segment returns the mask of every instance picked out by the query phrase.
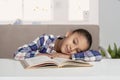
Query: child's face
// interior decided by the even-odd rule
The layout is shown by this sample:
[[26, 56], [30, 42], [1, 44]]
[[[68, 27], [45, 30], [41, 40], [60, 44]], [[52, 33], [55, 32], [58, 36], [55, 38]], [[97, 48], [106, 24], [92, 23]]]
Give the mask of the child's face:
[[66, 39], [65, 37], [61, 42], [60, 46], [60, 50], [62, 53], [69, 54], [74, 54], [78, 52], [86, 50], [88, 47], [88, 43], [86, 39], [83, 35], [81, 35], [76, 32], [77, 33], [68, 33], [70, 34], [66, 35]]

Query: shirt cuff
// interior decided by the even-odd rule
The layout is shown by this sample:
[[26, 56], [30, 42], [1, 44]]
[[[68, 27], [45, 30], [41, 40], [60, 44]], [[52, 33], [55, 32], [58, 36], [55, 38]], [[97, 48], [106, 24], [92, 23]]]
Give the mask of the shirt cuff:
[[74, 53], [71, 57], [72, 60], [76, 60]]

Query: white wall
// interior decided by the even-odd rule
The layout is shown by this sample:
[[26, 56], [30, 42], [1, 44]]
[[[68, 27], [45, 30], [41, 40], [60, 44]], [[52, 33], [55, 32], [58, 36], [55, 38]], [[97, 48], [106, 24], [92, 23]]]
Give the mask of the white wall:
[[118, 46], [120, 46], [120, 0], [99, 0], [99, 17], [100, 31], [100, 38], [101, 40], [100, 45], [106, 48], [107, 48], [109, 44], [113, 46], [114, 41], [116, 43], [117, 43]]
[[40, 23], [43, 24], [47, 23], [50, 24], [99, 24], [99, 15], [98, 17], [99, 11], [98, 9], [99, 5], [98, 7], [99, 3], [99, 0], [90, 0], [90, 12], [89, 16], [90, 14], [89, 19], [88, 21], [68, 21], [68, 7], [69, 9], [68, 5], [68, 1], [70, 0], [55, 0], [54, 3], [54, 21], [42, 22]]
[[[50, 20], [46, 21], [48, 20], [35, 22], [37, 21], [34, 22], [34, 21], [33, 22], [28, 20], [26, 20], [25, 15], [27, 15], [27, 16], [27, 18], [29, 18], [33, 20], [32, 17], [35, 18], [37, 17], [35, 16], [30, 17], [28, 16], [33, 14], [32, 13], [34, 13], [35, 15], [39, 13], [37, 12], [37, 8], [39, 12], [40, 12], [41, 8], [39, 11], [38, 7], [39, 7], [41, 6], [37, 6], [38, 5], [37, 2], [35, 7], [35, 5], [30, 6], [29, 5], [35, 1], [33, 0], [33, 1], [31, 0], [29, 4], [27, 5], [25, 5], [29, 0], [26, 0], [24, 1], [24, 4], [23, 3], [22, 1], [24, 0], [0, 0], [1, 3], [3, 3], [5, 4], [3, 5], [4, 4], [0, 4], [3, 6], [0, 9], [3, 10], [3, 12], [2, 10], [3, 15], [8, 15], [4, 13], [7, 13], [4, 10], [4, 9], [9, 12], [9, 7], [6, 7], [5, 3], [9, 4], [9, 6], [13, 5], [13, 2], [16, 1], [16, 2], [15, 6], [16, 5], [15, 10], [14, 8], [11, 14], [10, 12], [10, 14], [13, 15], [12, 13], [14, 13], [21, 14], [20, 18], [14, 17], [16, 18], [11, 21], [7, 20], [7, 18], [10, 16], [6, 17], [6, 18], [7, 21], [2, 20], [1, 19], [0, 24], [13, 24], [17, 22], [18, 23], [19, 23], [19, 20], [17, 20], [18, 18], [23, 21], [22, 22], [24, 24], [33, 24], [31, 23], [38, 24], [97, 24], [99, 23], [98, 14], [99, 13], [98, 10], [98, 0], [89, 0], [90, 4], [90, 12], [88, 12], [89, 15], [88, 20], [86, 19], [87, 20], [81, 21], [72, 21], [68, 20], [68, 15], [69, 17], [68, 11], [69, 13], [68, 9], [69, 11], [69, 0], [51, 0], [53, 4], [54, 5], [51, 5], [52, 10], [53, 8], [53, 18], [55, 19], [48, 21]], [[37, 13], [36, 13], [32, 12], [31, 13], [31, 14], [28, 15], [27, 14], [31, 11], [33, 11], [33, 8], [34, 8], [34, 11], [35, 9]], [[25, 8], [23, 8], [22, 4], [23, 5], [25, 6], [23, 7]], [[18, 4], [19, 3], [19, 6], [17, 6]], [[38, 1], [40, 0], [35, 0]], [[20, 1], [22, 2], [18, 2], [19, 1]], [[25, 10], [27, 9], [28, 11]], [[4, 16], [3, 18], [5, 18]], [[21, 20], [20, 22], [21, 24]], [[28, 1], [26, 2], [25, 1], [26, 1]], [[8, 9], [5, 9], [6, 8]], [[21, 9], [18, 9], [19, 8]], [[17, 11], [18, 10], [20, 11]], [[10, 17], [11, 19], [11, 16]], [[87, 18], [87, 15], [86, 17]]]
[[[99, 5], [98, 7], [99, 3], [99, 0], [92, 0], [88, 1], [90, 2], [90, 7], [89, 20], [85, 21], [69, 21], [68, 19], [68, 15], [69, 3], [68, 5], [69, 0], [53, 0], [54, 7], [53, 11], [53, 15], [54, 19], [53, 21], [40, 21], [40, 25], [41, 24], [95, 24], [99, 25], [99, 7], [98, 9]], [[29, 24], [32, 22], [24, 22], [24, 24]], [[34, 24], [39, 24], [39, 22], [37, 23]]]

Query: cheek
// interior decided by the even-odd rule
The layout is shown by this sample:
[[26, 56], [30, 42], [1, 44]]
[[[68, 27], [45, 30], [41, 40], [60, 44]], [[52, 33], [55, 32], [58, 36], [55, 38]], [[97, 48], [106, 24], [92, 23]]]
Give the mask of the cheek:
[[67, 43], [67, 40], [65, 38], [64, 40], [61, 44], [61, 47], [65, 47]]
[[60, 47], [60, 51], [63, 53], [65, 53], [65, 45], [67, 44], [62, 43]]
[[82, 44], [81, 48], [83, 49], [81, 50], [86, 50], [88, 48], [88, 44], [87, 43], [83, 43], [85, 44]]
[[61, 45], [60, 49], [62, 53], [66, 53], [66, 49], [65, 51], [66, 47], [66, 46], [70, 46], [71, 45], [71, 41], [70, 40], [66, 38], [61, 44]]
[[82, 49], [83, 50], [87, 49], [88, 45], [88, 43], [86, 39], [84, 37], [81, 41], [81, 45], [80, 43], [81, 46], [80, 46]]

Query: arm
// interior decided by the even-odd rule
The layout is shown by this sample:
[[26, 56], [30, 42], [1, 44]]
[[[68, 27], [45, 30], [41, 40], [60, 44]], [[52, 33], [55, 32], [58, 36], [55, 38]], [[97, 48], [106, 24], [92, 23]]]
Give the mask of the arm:
[[69, 55], [61, 53], [53, 53], [52, 55], [51, 53], [51, 58], [59, 57], [62, 58], [70, 59], [71, 55]]
[[26, 44], [21, 47], [20, 46], [16, 52], [15, 51], [14, 58], [17, 60], [22, 60], [28, 58], [34, 57], [35, 56], [39, 53], [38, 50], [42, 50], [39, 48], [42, 48], [43, 44], [44, 46], [45, 41], [48, 36], [47, 35], [43, 35], [37, 38], [33, 41], [28, 44]]
[[71, 55], [67, 55], [62, 53], [58, 53], [46, 54], [45, 54], [40, 53], [35, 56], [39, 56], [44, 56], [42, 55], [47, 56], [51, 58], [57, 58], [55, 57], [63, 58], [70, 59]]
[[91, 50], [87, 50], [89, 51], [82, 52], [75, 54], [72, 55], [72, 59], [77, 60], [91, 61], [100, 61], [102, 59], [102, 55], [97, 51]]

